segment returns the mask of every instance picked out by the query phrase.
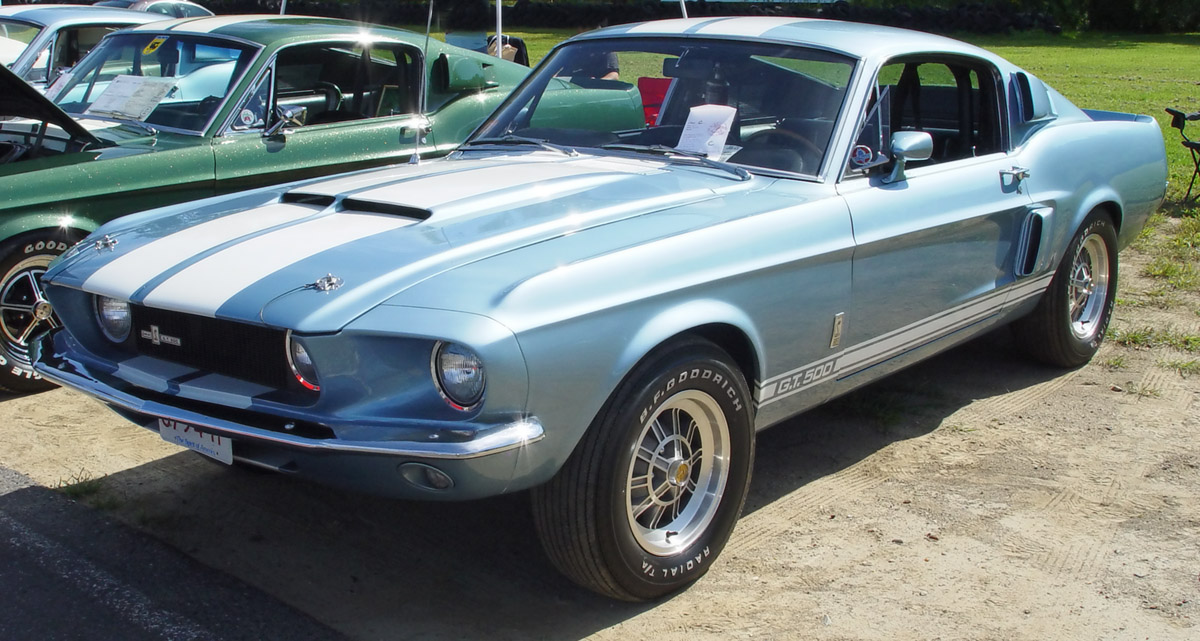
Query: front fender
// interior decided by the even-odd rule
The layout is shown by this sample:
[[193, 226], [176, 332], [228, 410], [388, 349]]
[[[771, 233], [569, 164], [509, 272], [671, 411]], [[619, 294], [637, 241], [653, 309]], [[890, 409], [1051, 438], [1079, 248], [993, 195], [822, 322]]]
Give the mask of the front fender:
[[[753, 347], [756, 364], [766, 362], [760, 348], [763, 342], [760, 332], [750, 315], [743, 310], [725, 301], [710, 299], [686, 301], [660, 312], [646, 321], [635, 333], [617, 362], [614, 371], [621, 373], [611, 381], [612, 390], [651, 350], [677, 336], [707, 325], [727, 325], [735, 328], [745, 335]], [[755, 379], [761, 379], [763, 372], [758, 371], [748, 373], [749, 384], [753, 387]]]
[[99, 227], [100, 222], [87, 217], [74, 216], [67, 212], [42, 212], [24, 214], [13, 217], [5, 217], [0, 224], [0, 242], [4, 241], [28, 232], [41, 231], [59, 232], [65, 234], [75, 235], [79, 237], [90, 233]]

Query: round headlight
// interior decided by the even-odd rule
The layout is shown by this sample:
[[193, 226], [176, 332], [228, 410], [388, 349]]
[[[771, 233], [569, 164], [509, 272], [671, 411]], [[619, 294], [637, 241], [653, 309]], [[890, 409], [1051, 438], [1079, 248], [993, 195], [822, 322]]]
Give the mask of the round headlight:
[[482, 399], [485, 383], [485, 375], [482, 361], [473, 351], [462, 345], [451, 343], [439, 343], [435, 349], [434, 366], [437, 383], [444, 397], [459, 409], [467, 409], [477, 404]]
[[128, 302], [103, 296], [97, 296], [95, 300], [96, 313], [99, 326], [106, 338], [115, 343], [122, 343], [129, 337], [132, 325], [130, 309]]
[[303, 344], [288, 331], [286, 337], [288, 362], [293, 374], [299, 383], [309, 390], [316, 391], [320, 390], [315, 366], [311, 357]]

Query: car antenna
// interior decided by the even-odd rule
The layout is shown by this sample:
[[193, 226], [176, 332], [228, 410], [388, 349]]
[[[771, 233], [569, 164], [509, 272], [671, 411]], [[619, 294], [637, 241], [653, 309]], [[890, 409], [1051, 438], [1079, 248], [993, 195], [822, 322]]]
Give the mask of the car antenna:
[[[408, 162], [410, 164], [419, 164], [420, 160], [420, 146], [423, 135], [424, 125], [418, 122], [415, 133], [414, 150]], [[428, 61], [428, 48], [430, 37], [433, 13], [434, 0], [429, 0], [429, 5], [424, 46], [422, 56], [423, 61]], [[427, 72], [421, 74], [420, 89], [420, 95], [422, 98], [427, 95], [428, 74]], [[418, 114], [418, 120], [422, 115]], [[422, 101], [418, 98], [418, 102]]]

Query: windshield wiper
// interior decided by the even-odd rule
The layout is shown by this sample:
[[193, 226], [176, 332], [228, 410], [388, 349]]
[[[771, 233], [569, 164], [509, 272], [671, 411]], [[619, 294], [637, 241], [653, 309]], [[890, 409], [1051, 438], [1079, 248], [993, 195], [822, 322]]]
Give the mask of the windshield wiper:
[[552, 144], [547, 141], [548, 140], [508, 134], [503, 136], [477, 138], [466, 141], [459, 146], [462, 147], [467, 147], [479, 145], [531, 145], [566, 155], [573, 155], [573, 150], [569, 150], [557, 145]]
[[155, 136], [160, 132], [154, 127], [141, 121], [129, 118], [118, 112], [108, 111], [92, 111], [81, 115], [86, 116], [90, 115], [107, 117], [123, 125], [130, 125], [141, 129], [145, 131], [151, 136]]
[[610, 143], [599, 146], [601, 149], [621, 151], [629, 151], [645, 153], [668, 157], [682, 158], [696, 161], [706, 166], [730, 173], [742, 180], [750, 180], [750, 174], [745, 169], [729, 163], [710, 159], [705, 153], [689, 150], [684, 150], [662, 144], [646, 145], [623, 143]]
[[144, 122], [135, 120], [120, 120], [121, 124], [133, 125], [134, 126], [144, 130], [151, 136], [155, 136], [159, 133], [158, 129]]

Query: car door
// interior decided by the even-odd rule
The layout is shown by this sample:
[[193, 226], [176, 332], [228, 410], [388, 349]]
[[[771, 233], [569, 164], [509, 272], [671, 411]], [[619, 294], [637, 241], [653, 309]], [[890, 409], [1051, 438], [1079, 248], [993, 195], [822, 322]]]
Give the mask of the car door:
[[[1015, 262], [1021, 229], [1034, 210], [1026, 189], [1022, 189], [1018, 158], [1009, 151], [1002, 119], [1004, 101], [999, 73], [988, 63], [967, 57], [909, 57], [883, 66], [877, 77], [873, 111], [851, 155], [847, 172], [839, 187], [851, 211], [856, 245], [853, 262], [852, 303], [845, 330], [847, 351], [838, 371], [844, 378], [874, 367], [874, 377], [910, 362], [905, 356], [936, 339], [952, 336], [996, 316], [1004, 304], [1004, 289], [1018, 277]], [[926, 132], [932, 141], [932, 154], [928, 161], [908, 163], [902, 175], [894, 173], [895, 163], [870, 168], [880, 156], [875, 141], [885, 141], [901, 131]]]
[[428, 128], [421, 112], [419, 54], [400, 44], [378, 44], [367, 47], [358, 43], [330, 42], [294, 46], [281, 50], [249, 90], [214, 143], [218, 191], [225, 192], [405, 160], [417, 145], [419, 135]]

